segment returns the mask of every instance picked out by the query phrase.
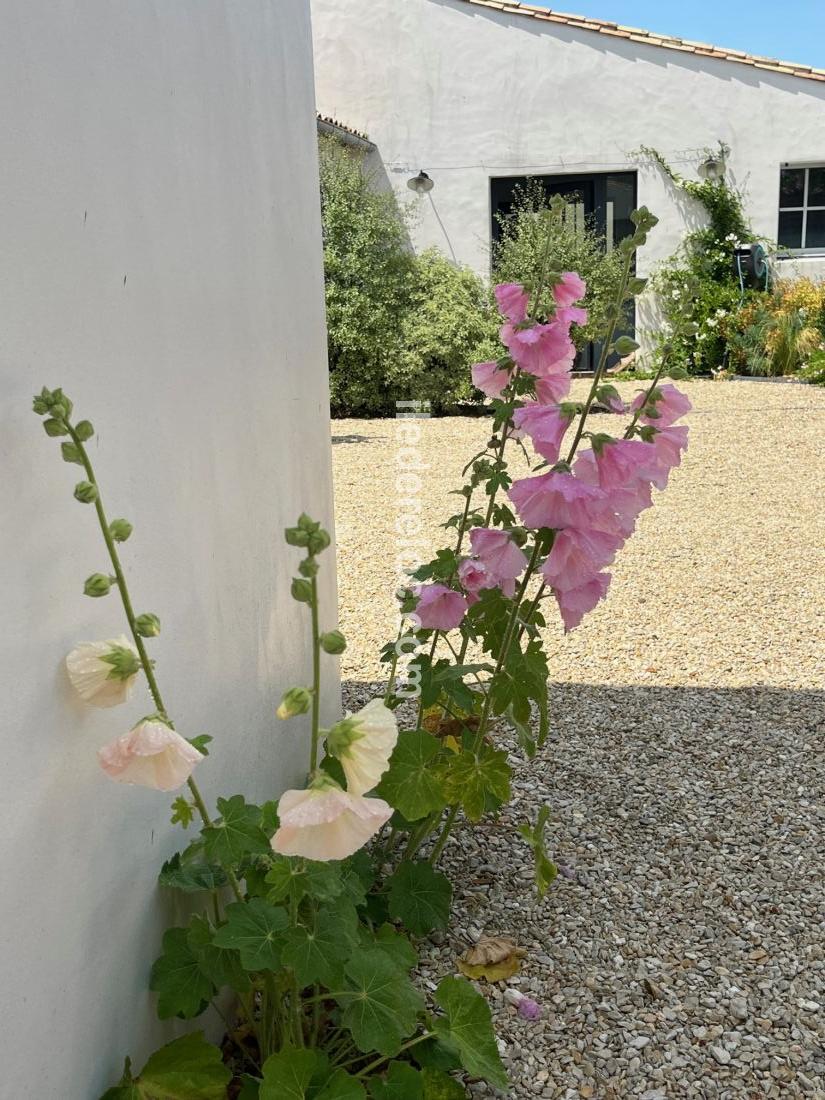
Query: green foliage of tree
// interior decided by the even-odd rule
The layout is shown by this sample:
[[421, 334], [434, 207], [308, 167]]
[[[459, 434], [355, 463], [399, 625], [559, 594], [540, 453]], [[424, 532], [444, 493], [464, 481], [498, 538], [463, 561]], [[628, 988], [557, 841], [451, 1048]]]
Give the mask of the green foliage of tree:
[[607, 311], [615, 299], [622, 275], [622, 257], [617, 250], [606, 251], [603, 237], [590, 220], [577, 224], [568, 208], [559, 216], [554, 212], [539, 180], [528, 180], [525, 184], [516, 188], [511, 213], [500, 219], [501, 239], [493, 247], [493, 276], [496, 283], [518, 282], [535, 286], [540, 284], [548, 254], [556, 271], [577, 271], [587, 282], [587, 293], [582, 303], [589, 311], [588, 324], [581, 328], [574, 326], [571, 334], [579, 348], [592, 340], [604, 327]]

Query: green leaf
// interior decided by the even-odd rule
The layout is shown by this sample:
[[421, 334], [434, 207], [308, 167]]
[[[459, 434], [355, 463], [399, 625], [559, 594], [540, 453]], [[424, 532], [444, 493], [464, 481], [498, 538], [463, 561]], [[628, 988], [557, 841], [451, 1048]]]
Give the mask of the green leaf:
[[358, 929], [364, 946], [376, 947], [382, 950], [385, 954], [401, 971], [408, 973], [416, 964], [418, 960], [418, 955], [406, 936], [396, 930], [392, 925], [385, 923], [373, 933], [363, 926]]
[[424, 1100], [464, 1100], [466, 1093], [462, 1085], [441, 1070], [426, 1067], [422, 1072], [424, 1092]]
[[376, 793], [401, 812], [408, 821], [419, 820], [434, 811], [442, 809], [447, 804], [442, 782], [432, 767], [432, 760], [442, 751], [439, 741], [424, 730], [401, 731], [390, 761], [389, 768], [379, 783]]
[[138, 1077], [109, 1090], [103, 1095], [102, 1100], [224, 1100], [232, 1075], [223, 1062], [219, 1048], [207, 1042], [200, 1031], [172, 1041], [154, 1053], [149, 1059]]
[[330, 901], [341, 895], [344, 889], [341, 872], [341, 864], [337, 862], [324, 863], [305, 859], [300, 857], [290, 857], [274, 854], [272, 865], [265, 877], [265, 881], [270, 888], [268, 895], [269, 900], [273, 902], [289, 899], [299, 902], [307, 895], [319, 901]]
[[171, 928], [163, 936], [163, 953], [153, 965], [150, 978], [150, 989], [158, 994], [157, 1012], [160, 1020], [177, 1016], [191, 1018], [200, 1014], [207, 1006], [215, 991], [212, 981], [201, 970], [197, 957], [189, 945], [187, 928]]
[[329, 988], [341, 987], [344, 964], [357, 943], [356, 933], [358, 918], [355, 907], [346, 899], [335, 904], [314, 909], [308, 920], [285, 931], [283, 935], [282, 962], [294, 970], [299, 986], [303, 988], [317, 981]]
[[182, 796], [178, 796], [173, 802], [172, 807], [171, 824], [180, 824], [185, 829], [190, 825], [194, 817], [195, 810], [193, 804]]
[[202, 830], [207, 855], [212, 860], [225, 866], [237, 864], [244, 855], [270, 853], [271, 849], [267, 838], [260, 826], [262, 813], [258, 806], [247, 804], [240, 794], [227, 799], [218, 798], [217, 807], [221, 818], [212, 825]]
[[446, 928], [448, 922], [452, 895], [452, 888], [446, 876], [434, 870], [429, 862], [415, 862], [407, 861], [401, 863], [388, 881], [389, 893], [389, 912], [392, 917], [399, 920], [415, 935], [423, 936], [437, 928]]
[[445, 1013], [445, 1017], [438, 1017], [434, 1023], [434, 1030], [443, 1043], [456, 1051], [465, 1070], [472, 1075], [481, 1077], [502, 1090], [507, 1087], [507, 1077], [499, 1056], [492, 1025], [490, 1009], [485, 1000], [468, 981], [452, 977], [445, 977], [435, 991], [435, 1000]]
[[354, 954], [345, 967], [345, 991], [335, 998], [342, 1010], [342, 1022], [350, 1031], [358, 1049], [366, 1053], [374, 1051], [387, 1056], [395, 1055], [405, 1039], [415, 1030], [419, 1014], [424, 1008], [423, 997], [409, 979], [400, 973], [397, 966], [380, 949], [363, 949]]
[[369, 1081], [369, 1092], [373, 1100], [423, 1100], [424, 1095], [422, 1078], [418, 1071], [408, 1063], [394, 1061], [389, 1064], [387, 1071], [386, 1079], [376, 1078]]
[[366, 1093], [362, 1084], [355, 1078], [351, 1076], [342, 1069], [338, 1069], [332, 1075], [319, 1092], [314, 1096], [313, 1100], [366, 1100]]
[[237, 1100], [259, 1100], [260, 1096], [260, 1081], [248, 1075], [244, 1075], [241, 1079], [241, 1090], [238, 1095]]
[[188, 944], [197, 959], [201, 970], [214, 984], [218, 989], [227, 986], [237, 992], [247, 992], [251, 987], [251, 982], [243, 967], [237, 950], [218, 946], [214, 942], [215, 931], [204, 917], [194, 916], [190, 924], [188, 935]]
[[182, 853], [177, 853], [162, 865], [158, 881], [161, 886], [176, 888], [186, 892], [218, 889], [226, 885], [227, 879], [225, 874], [219, 866], [208, 863], [203, 859], [203, 846], [201, 842], [196, 842]]
[[260, 1100], [304, 1100], [312, 1077], [323, 1063], [318, 1052], [308, 1049], [285, 1048], [267, 1059], [262, 1067], [263, 1080], [259, 1091]]
[[248, 971], [277, 970], [281, 964], [280, 956], [284, 930], [289, 924], [287, 913], [283, 908], [272, 906], [262, 899], [255, 897], [248, 901], [231, 904], [226, 910], [227, 922], [216, 931], [213, 942], [219, 947], [238, 949], [242, 964]]
[[544, 897], [549, 886], [557, 876], [558, 869], [551, 859], [547, 856], [545, 848], [545, 831], [549, 816], [549, 807], [544, 804], [539, 811], [536, 824], [533, 828], [528, 824], [519, 825], [519, 832], [530, 846], [534, 853], [537, 891], [539, 898]]
[[499, 803], [508, 801], [510, 794], [510, 769], [505, 752], [483, 744], [477, 752], [466, 750], [454, 759], [445, 770], [447, 792], [450, 800], [461, 804], [468, 819], [474, 822], [481, 818], [487, 807], [488, 795], [492, 795]]

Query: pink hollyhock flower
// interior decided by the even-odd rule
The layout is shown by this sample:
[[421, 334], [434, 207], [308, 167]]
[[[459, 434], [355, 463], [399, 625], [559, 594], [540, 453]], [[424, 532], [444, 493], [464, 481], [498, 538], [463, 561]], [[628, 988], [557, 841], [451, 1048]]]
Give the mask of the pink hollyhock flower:
[[534, 1020], [540, 1016], [541, 1012], [541, 1007], [539, 1003], [523, 994], [521, 991], [511, 988], [506, 988], [504, 995], [505, 999], [516, 1008], [519, 1015], [526, 1019]]
[[564, 272], [561, 277], [561, 281], [554, 286], [553, 291], [554, 299], [558, 307], [568, 307], [583, 298], [586, 292], [586, 283], [576, 272]]
[[471, 369], [472, 384], [489, 397], [498, 398], [510, 382], [510, 375], [508, 371], [502, 368], [495, 362], [484, 362], [473, 365]]
[[582, 307], [572, 306], [560, 307], [556, 310], [555, 319], [568, 325], [573, 324], [580, 326], [586, 325], [588, 320], [588, 311]]
[[334, 725], [328, 732], [326, 737], [327, 749], [341, 764], [346, 780], [346, 789], [350, 794], [363, 795], [374, 789], [389, 766], [389, 761], [398, 739], [398, 729], [394, 712], [386, 706], [383, 699], [373, 699], [357, 713], [349, 715]]
[[[643, 415], [639, 418], [643, 423], [652, 425], [658, 429], [669, 426], [692, 409], [692, 404], [688, 397], [671, 384], [663, 384], [655, 388], [648, 403], [654, 405], [658, 416], [654, 417]], [[645, 393], [639, 393], [631, 404], [632, 412], [638, 410], [644, 404]]]
[[[629, 537], [635, 528], [636, 521], [641, 512], [652, 505], [652, 495], [649, 482], [635, 479], [630, 485], [622, 488], [612, 488], [607, 495], [606, 504], [612, 514], [613, 523], [603, 517], [599, 518], [598, 525], [609, 529], [613, 526], [625, 539]], [[578, 453], [574, 468], [577, 477], [591, 485], [600, 486], [600, 475], [596, 454], [591, 450], [585, 450]]]
[[514, 283], [496, 285], [494, 292], [499, 311], [511, 322], [518, 323], [525, 321], [529, 302], [529, 294], [521, 284]]
[[571, 527], [587, 528], [603, 512], [606, 495], [600, 488], [588, 484], [570, 473], [552, 472], [520, 480], [513, 483], [508, 493], [525, 525], [534, 528], [546, 527], [556, 529]]
[[172, 791], [182, 786], [189, 778], [197, 763], [204, 759], [204, 755], [161, 720], [145, 719], [126, 734], [98, 750], [98, 759], [103, 769], [114, 781], [142, 786], [163, 791]]
[[541, 571], [549, 585], [555, 589], [563, 591], [584, 586], [606, 565], [611, 563], [624, 540], [620, 534], [591, 528], [584, 530], [568, 528], [556, 533], [550, 553]]
[[585, 584], [577, 588], [572, 588], [564, 590], [554, 590], [566, 633], [576, 628], [582, 620], [585, 614], [592, 610], [606, 594], [611, 578], [611, 574], [599, 573]]
[[652, 444], [660, 464], [653, 482], [657, 488], [662, 489], [666, 487], [671, 469], [678, 467], [681, 463], [682, 452], [687, 450], [689, 430], [687, 426], [674, 425], [656, 429]]
[[468, 608], [467, 600], [462, 594], [442, 584], [418, 585], [414, 590], [419, 599], [415, 612], [422, 628], [448, 631], [457, 627], [464, 617]]
[[535, 385], [536, 399], [539, 404], [549, 405], [558, 403], [568, 396], [571, 387], [572, 379], [570, 369], [575, 358], [575, 353], [569, 366], [564, 370], [557, 373], [553, 373], [537, 379]]
[[494, 587], [495, 583], [490, 576], [484, 564], [477, 560], [470, 558], [465, 558], [460, 563], [457, 571], [459, 580], [462, 586], [468, 594], [468, 598], [471, 605], [478, 600], [477, 593], [482, 589]]
[[470, 542], [474, 553], [484, 567], [492, 585], [500, 587], [506, 596], [513, 597], [515, 590], [515, 581], [523, 571], [527, 564], [526, 556], [513, 541], [508, 533], [497, 529], [481, 528], [473, 528], [470, 533]]
[[600, 487], [609, 491], [616, 489], [631, 488], [636, 481], [652, 481], [661, 463], [652, 444], [633, 439], [619, 439], [612, 442], [606, 443], [595, 452]]
[[514, 411], [513, 420], [516, 428], [526, 433], [531, 438], [536, 451], [551, 464], [558, 460], [561, 443], [572, 418], [572, 410], [568, 415], [555, 405], [529, 404]]
[[521, 327], [508, 322], [500, 328], [500, 338], [507, 348], [514, 362], [525, 372], [540, 377], [557, 370], [562, 369], [575, 358], [575, 350], [569, 337], [569, 326], [554, 321], [547, 324], [538, 324], [527, 327]]
[[348, 793], [328, 777], [323, 776], [306, 790], [286, 790], [278, 802], [279, 827], [271, 841], [272, 850], [282, 855], [297, 856], [321, 862], [345, 859], [363, 847], [392, 816], [393, 810], [384, 800]]

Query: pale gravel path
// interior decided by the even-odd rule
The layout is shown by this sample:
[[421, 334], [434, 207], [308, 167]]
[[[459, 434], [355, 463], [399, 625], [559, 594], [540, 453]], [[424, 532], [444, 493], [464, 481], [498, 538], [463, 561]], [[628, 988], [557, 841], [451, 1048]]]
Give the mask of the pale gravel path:
[[[683, 383], [695, 405], [689, 455], [619, 558], [609, 599], [566, 639], [555, 624], [548, 632], [554, 734], [539, 760], [516, 768], [515, 800], [497, 823], [459, 831], [446, 851], [446, 866], [458, 886], [452, 938], [429, 952], [424, 971], [434, 979], [452, 968], [455, 955], [478, 933], [515, 933], [531, 954], [517, 984], [545, 1005], [543, 1019], [528, 1025], [503, 1005], [500, 987], [489, 989], [517, 1097], [825, 1098], [825, 988], [823, 878], [825, 839], [823, 724], [825, 701], [825, 391], [791, 384]], [[394, 421], [338, 421], [333, 424], [341, 623], [350, 644], [342, 665], [352, 705], [371, 696], [381, 671], [376, 654], [394, 630], [396, 426]], [[426, 552], [444, 540], [437, 526], [449, 512], [462, 465], [484, 440], [485, 422], [463, 418], [425, 421], [420, 452], [427, 469], [421, 498]], [[540, 906], [532, 898], [529, 856], [513, 828], [545, 802], [552, 810], [553, 852], [566, 871]]]

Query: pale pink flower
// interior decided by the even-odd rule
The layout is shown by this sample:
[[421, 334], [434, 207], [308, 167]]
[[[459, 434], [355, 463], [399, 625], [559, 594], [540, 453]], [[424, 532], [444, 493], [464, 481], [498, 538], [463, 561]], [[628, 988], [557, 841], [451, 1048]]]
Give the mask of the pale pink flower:
[[532, 528], [543, 528], [588, 527], [603, 512], [606, 495], [600, 488], [592, 486], [570, 473], [552, 471], [546, 474], [523, 479], [513, 483], [508, 495], [515, 505], [524, 524]]
[[569, 326], [554, 321], [546, 324], [536, 324], [528, 327], [518, 326], [508, 322], [500, 328], [500, 338], [507, 348], [514, 362], [525, 372], [540, 377], [560, 369], [565, 369], [568, 363], [572, 364], [575, 357], [575, 349], [569, 337]]
[[603, 404], [612, 412], [621, 415], [627, 411], [627, 406], [617, 391], [614, 393], [608, 393], [603, 396]]
[[595, 451], [595, 459], [598, 470], [599, 485], [606, 490], [629, 488], [637, 481], [651, 481], [656, 474], [660, 461], [652, 444], [633, 439], [619, 439], [605, 444]]
[[484, 564], [480, 561], [470, 558], [465, 558], [460, 563], [457, 571], [459, 580], [462, 586], [468, 594], [468, 601], [471, 605], [476, 602], [478, 598], [477, 593], [482, 589], [494, 587], [495, 583]]
[[576, 272], [564, 272], [561, 276], [561, 281], [554, 286], [553, 291], [554, 299], [558, 307], [568, 307], [583, 298], [586, 292], [586, 283]]
[[585, 585], [605, 566], [613, 561], [617, 550], [624, 540], [620, 535], [593, 528], [585, 530], [567, 528], [556, 533], [550, 553], [540, 572], [551, 587], [563, 591]]
[[499, 311], [511, 322], [518, 323], [525, 321], [529, 302], [529, 294], [521, 284], [514, 283], [496, 285], [494, 292]]
[[652, 444], [659, 461], [658, 476], [652, 480], [658, 489], [666, 488], [670, 470], [680, 465], [682, 452], [687, 450], [689, 430], [687, 426], [674, 425], [656, 429]]
[[513, 597], [515, 590], [515, 581], [523, 571], [527, 564], [527, 558], [508, 533], [500, 530], [487, 528], [473, 528], [470, 532], [470, 541], [474, 554], [484, 566], [487, 574], [494, 586], [500, 587], [506, 596]]
[[498, 398], [510, 382], [510, 375], [508, 371], [499, 367], [498, 362], [480, 362], [472, 366], [471, 373], [473, 385], [491, 398]]
[[582, 307], [574, 306], [564, 306], [557, 309], [555, 315], [556, 320], [568, 325], [575, 324], [579, 326], [583, 326], [587, 324], [588, 318], [588, 311]]
[[[649, 482], [635, 480], [626, 488], [612, 488], [608, 493], [606, 503], [612, 512], [616, 529], [625, 538], [629, 537], [635, 528], [636, 521], [641, 512], [652, 505], [652, 496]], [[579, 452], [574, 465], [576, 476], [581, 480], [593, 486], [600, 486], [600, 473], [595, 452], [589, 449]], [[610, 527], [610, 523], [605, 524], [604, 517], [598, 520], [599, 525]]]
[[561, 443], [565, 433], [570, 424], [573, 414], [572, 410], [565, 412], [555, 405], [547, 405], [532, 403], [513, 411], [513, 421], [517, 428], [530, 436], [536, 451], [551, 464], [558, 460]]
[[79, 643], [66, 657], [66, 666], [71, 684], [85, 702], [98, 707], [112, 707], [128, 700], [141, 667], [138, 652], [134, 645], [124, 634], [108, 641]]
[[297, 856], [321, 862], [345, 859], [364, 846], [392, 816], [393, 810], [383, 799], [369, 798], [344, 791], [330, 779], [325, 777], [306, 790], [286, 790], [278, 802], [279, 827], [271, 841], [272, 850], [282, 855]]
[[589, 581], [581, 587], [554, 591], [564, 625], [565, 633], [569, 632], [579, 625], [585, 614], [592, 610], [606, 594], [611, 578], [611, 574], [599, 573]]
[[119, 782], [138, 785], [164, 791], [171, 791], [183, 786], [196, 766], [205, 756], [161, 720], [144, 719], [127, 734], [113, 741], [99, 750], [98, 757], [101, 767], [113, 779]]
[[464, 617], [468, 608], [466, 597], [460, 593], [442, 584], [417, 585], [414, 592], [419, 598], [415, 613], [422, 628], [448, 631], [457, 627]]
[[[648, 403], [654, 406], [658, 415], [654, 417], [644, 415], [640, 417], [641, 422], [652, 425], [658, 429], [669, 426], [692, 409], [692, 404], [688, 397], [671, 384], [664, 384], [654, 388]], [[639, 393], [631, 404], [631, 410], [635, 412], [645, 404], [645, 393]]]
[[538, 403], [547, 405], [561, 402], [569, 393], [572, 381], [570, 370], [575, 357], [575, 353], [568, 367], [562, 371], [537, 378], [535, 385], [536, 398]]
[[361, 796], [376, 786], [389, 765], [389, 761], [398, 739], [398, 728], [394, 712], [386, 706], [383, 699], [373, 699], [359, 711], [347, 717], [333, 727], [326, 736], [329, 751], [339, 760], [345, 775], [347, 792]]

